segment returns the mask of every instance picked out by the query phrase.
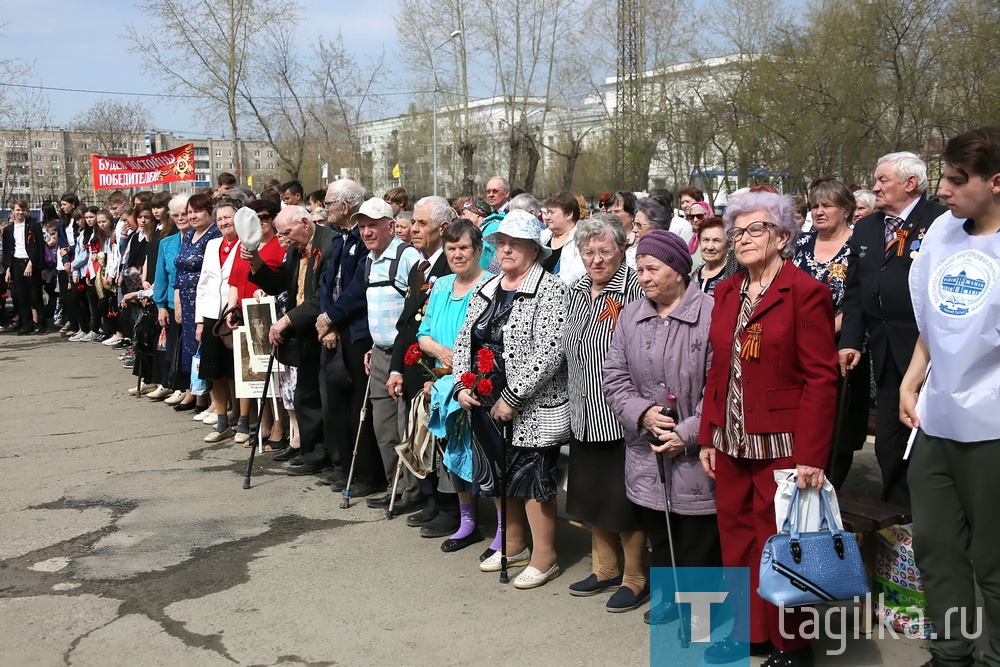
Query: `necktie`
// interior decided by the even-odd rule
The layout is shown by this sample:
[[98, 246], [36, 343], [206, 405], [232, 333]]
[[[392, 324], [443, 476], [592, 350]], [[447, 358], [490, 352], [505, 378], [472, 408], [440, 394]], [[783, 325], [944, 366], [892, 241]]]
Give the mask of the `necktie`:
[[[899, 234], [900, 229], [904, 222], [903, 218], [891, 216], [885, 217], [885, 233], [886, 255], [890, 254], [894, 245], [899, 245], [901, 249], [905, 238], [905, 232], [901, 240]], [[902, 254], [901, 250], [898, 254]]]

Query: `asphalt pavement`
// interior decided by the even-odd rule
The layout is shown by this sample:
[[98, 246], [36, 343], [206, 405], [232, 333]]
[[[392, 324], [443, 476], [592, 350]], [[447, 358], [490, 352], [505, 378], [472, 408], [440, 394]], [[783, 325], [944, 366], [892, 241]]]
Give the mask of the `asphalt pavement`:
[[[340, 496], [310, 477], [290, 477], [266, 455], [258, 457], [251, 489], [241, 488], [249, 449], [231, 442], [207, 446], [202, 440], [208, 428], [165, 406], [125, 393], [135, 380], [117, 361], [118, 352], [94, 343], [69, 343], [53, 333], [46, 336], [0, 336], [0, 420], [6, 435], [0, 446], [0, 470], [7, 506], [0, 522], [0, 665], [487, 665], [631, 665], [649, 663], [649, 632], [640, 611], [611, 615], [603, 609], [607, 596], [572, 598], [566, 586], [591, 572], [589, 532], [560, 520], [558, 546], [563, 576], [538, 589], [522, 591], [478, 570], [478, 556], [486, 542], [449, 555], [440, 552], [441, 539], [423, 539], [400, 518], [389, 521], [357, 500], [349, 510], [339, 509]], [[818, 665], [920, 665], [929, 658], [921, 641], [900, 639], [848, 639], [842, 655], [823, 655], [840, 644], [827, 636], [818, 642]], [[877, 469], [870, 447], [859, 455], [847, 487], [877, 494]], [[483, 501], [480, 514], [485, 534], [493, 512]]]

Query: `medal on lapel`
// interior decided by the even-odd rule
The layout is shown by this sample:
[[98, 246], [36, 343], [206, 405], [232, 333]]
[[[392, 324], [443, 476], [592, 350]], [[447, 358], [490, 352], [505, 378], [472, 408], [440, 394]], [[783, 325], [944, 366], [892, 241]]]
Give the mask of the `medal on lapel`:
[[861, 249], [859, 255], [860, 258], [864, 258], [866, 255], [867, 250], [868, 246], [861, 246], [860, 249]]
[[828, 276], [830, 280], [846, 280], [846, 265], [842, 263], [834, 263], [829, 265], [828, 270]]
[[740, 358], [744, 360], [755, 360], [759, 358], [760, 348], [760, 342], [762, 335], [762, 326], [759, 321], [746, 328], [747, 336], [741, 349]]

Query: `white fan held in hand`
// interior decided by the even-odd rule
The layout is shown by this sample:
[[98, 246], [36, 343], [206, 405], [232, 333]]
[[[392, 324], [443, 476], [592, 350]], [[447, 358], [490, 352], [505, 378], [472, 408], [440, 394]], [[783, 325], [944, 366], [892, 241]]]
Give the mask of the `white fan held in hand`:
[[241, 243], [248, 251], [256, 251], [261, 244], [262, 238], [262, 231], [261, 222], [256, 212], [248, 207], [242, 207], [235, 213], [234, 220], [234, 226]]

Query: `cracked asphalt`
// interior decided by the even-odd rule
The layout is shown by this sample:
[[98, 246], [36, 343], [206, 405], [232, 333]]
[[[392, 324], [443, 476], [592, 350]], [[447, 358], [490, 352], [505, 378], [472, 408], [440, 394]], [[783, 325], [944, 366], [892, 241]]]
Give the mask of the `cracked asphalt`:
[[[65, 342], [55, 336], [0, 337], [0, 421], [7, 436], [0, 447], [0, 468], [6, 507], [0, 521], [0, 665], [498, 665], [597, 665], [649, 663], [649, 635], [641, 611], [609, 615], [603, 608], [606, 596], [573, 599], [566, 586], [591, 572], [589, 533], [562, 521], [559, 527], [561, 578], [537, 590], [519, 591], [478, 570], [478, 554], [485, 543], [454, 554], [441, 554], [438, 540], [421, 539], [402, 519], [390, 521], [356, 501], [348, 511], [339, 509], [339, 496], [309, 477], [288, 477], [266, 456], [258, 458], [251, 490], [241, 489], [248, 450], [231, 443], [204, 445], [205, 427], [162, 405], [126, 395], [134, 378], [117, 363], [117, 352], [99, 345]], [[918, 641], [849, 641], [846, 654], [817, 664], [920, 665], [927, 657]], [[872, 454], [860, 455], [858, 485], [878, 484]], [[479, 516], [486, 520], [493, 514], [484, 502]]]

